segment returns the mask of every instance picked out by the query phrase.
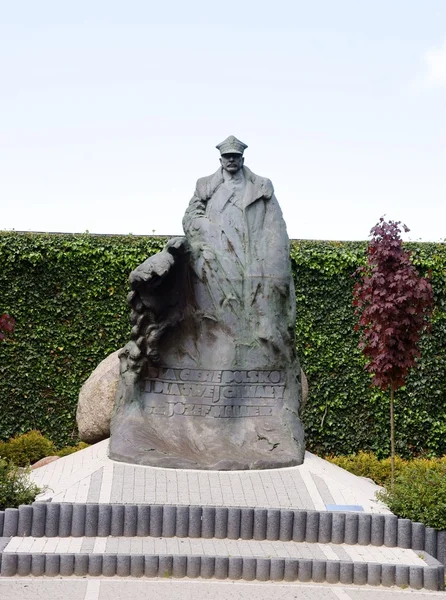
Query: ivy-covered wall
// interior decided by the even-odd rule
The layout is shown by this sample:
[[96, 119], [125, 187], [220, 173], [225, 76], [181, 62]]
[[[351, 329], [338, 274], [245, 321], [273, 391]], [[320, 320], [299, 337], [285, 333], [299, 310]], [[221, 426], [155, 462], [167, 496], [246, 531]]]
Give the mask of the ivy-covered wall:
[[[17, 321], [14, 338], [0, 344], [0, 440], [36, 427], [60, 446], [76, 439], [75, 414], [79, 387], [99, 362], [126, 342], [130, 330], [126, 303], [128, 273], [147, 257], [163, 247], [165, 238], [136, 236], [107, 236], [2, 232], [0, 236], [0, 313], [9, 312]], [[365, 260], [366, 243], [306, 241], [294, 241], [291, 252], [296, 283], [297, 331], [298, 351], [310, 384], [310, 398], [303, 415], [310, 449], [322, 454], [346, 454], [362, 449], [372, 449], [382, 456], [388, 453], [388, 397], [370, 386], [370, 376], [364, 371], [357, 335], [353, 331], [355, 320], [351, 303], [354, 270]], [[415, 243], [408, 245], [413, 252], [413, 259], [422, 274], [431, 271], [436, 303], [431, 333], [423, 338], [423, 353], [417, 369], [411, 373], [406, 386], [396, 394], [397, 451], [404, 456], [423, 453], [446, 455], [446, 244]]]

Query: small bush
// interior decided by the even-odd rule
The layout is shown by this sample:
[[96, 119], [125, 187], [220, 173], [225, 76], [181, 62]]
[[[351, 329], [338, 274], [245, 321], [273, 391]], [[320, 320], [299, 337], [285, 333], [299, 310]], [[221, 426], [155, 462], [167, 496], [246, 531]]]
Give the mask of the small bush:
[[53, 443], [42, 435], [39, 431], [33, 430], [26, 433], [12, 438], [7, 442], [0, 442], [0, 456], [15, 465], [20, 466], [25, 466], [34, 463], [42, 458], [56, 454], [56, 449]]
[[[370, 478], [377, 484], [383, 486], [387, 485], [390, 481], [391, 469], [390, 458], [379, 460], [374, 453], [361, 451], [357, 454], [348, 456], [331, 456], [325, 457], [325, 459], [350, 472], [358, 476]], [[408, 463], [399, 457], [395, 457], [395, 470], [396, 474], [400, 473]]]
[[37, 495], [42, 490], [29, 480], [29, 469], [24, 469], [8, 463], [6, 460], [0, 459], [0, 510], [7, 508], [16, 508], [22, 504], [29, 504], [34, 501]]
[[78, 442], [80, 443], [75, 446], [67, 446], [57, 451], [56, 454], [57, 456], [62, 457], [66, 456], [89, 447], [89, 444], [88, 444], [84, 442]]
[[438, 530], [446, 530], [446, 456], [441, 459], [432, 460], [417, 459], [408, 464], [396, 478], [393, 489], [389, 488], [378, 494], [378, 498], [387, 505], [392, 512], [402, 518], [407, 518]]

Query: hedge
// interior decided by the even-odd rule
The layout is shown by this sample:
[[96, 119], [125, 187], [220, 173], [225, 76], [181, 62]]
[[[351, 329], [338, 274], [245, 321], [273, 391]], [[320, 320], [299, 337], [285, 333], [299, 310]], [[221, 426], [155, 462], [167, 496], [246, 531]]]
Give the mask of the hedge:
[[[161, 237], [52, 234], [0, 232], [0, 312], [8, 312], [17, 320], [13, 338], [0, 344], [0, 440], [37, 428], [59, 447], [76, 441], [75, 412], [80, 386], [100, 361], [127, 341], [130, 329], [126, 300], [129, 272], [147, 257], [163, 248], [166, 239]], [[310, 385], [310, 398], [303, 414], [308, 448], [320, 454], [349, 454], [362, 450], [374, 451], [379, 457], [388, 455], [388, 397], [371, 386], [353, 330], [355, 321], [351, 301], [355, 268], [365, 260], [366, 242], [293, 241], [291, 251], [296, 287], [297, 322], [296, 327], [298, 352]], [[410, 374], [406, 386], [395, 395], [397, 451], [401, 456], [446, 454], [446, 267], [446, 244], [412, 243], [413, 259], [422, 274], [431, 273], [436, 302], [431, 333], [424, 336], [418, 368]]]

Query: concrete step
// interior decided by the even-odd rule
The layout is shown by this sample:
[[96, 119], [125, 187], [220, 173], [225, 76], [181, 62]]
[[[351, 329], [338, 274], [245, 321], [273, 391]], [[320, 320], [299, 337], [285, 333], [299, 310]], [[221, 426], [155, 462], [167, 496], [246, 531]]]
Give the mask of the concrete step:
[[415, 589], [442, 590], [444, 585], [444, 566], [429, 555], [409, 549], [370, 546], [283, 541], [254, 540], [208, 539], [136, 537], [21, 537], [16, 536], [11, 538], [3, 538], [0, 573], [3, 577], [18, 576], [73, 576], [164, 577], [270, 581], [290, 581], [361, 585], [410, 587]]

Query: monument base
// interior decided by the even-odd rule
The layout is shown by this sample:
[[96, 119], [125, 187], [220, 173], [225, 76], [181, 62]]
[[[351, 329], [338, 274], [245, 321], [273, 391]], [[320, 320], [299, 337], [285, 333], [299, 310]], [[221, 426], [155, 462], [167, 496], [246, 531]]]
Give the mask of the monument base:
[[281, 370], [207, 370], [171, 368], [150, 368], [148, 378], [136, 384], [131, 392], [135, 401], [120, 403], [113, 419], [110, 446], [110, 459], [126, 462], [168, 468], [231, 470], [267, 469], [294, 466], [302, 463], [304, 456], [303, 433], [297, 410], [300, 386], [294, 373]]

